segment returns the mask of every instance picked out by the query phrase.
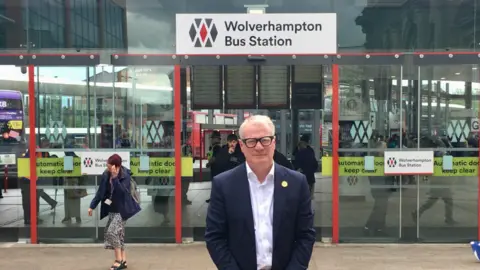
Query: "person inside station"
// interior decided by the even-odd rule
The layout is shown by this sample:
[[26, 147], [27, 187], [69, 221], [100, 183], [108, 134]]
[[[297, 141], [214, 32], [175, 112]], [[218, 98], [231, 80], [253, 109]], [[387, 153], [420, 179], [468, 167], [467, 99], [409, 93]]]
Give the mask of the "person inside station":
[[[217, 175], [221, 173], [231, 169], [243, 163], [245, 159], [238, 143], [238, 139], [237, 135], [233, 134], [229, 134], [227, 138], [227, 144], [222, 146], [221, 143], [220, 131], [214, 131], [211, 137], [211, 141], [212, 145], [209, 152], [207, 156], [209, 159], [207, 164], [207, 168], [210, 168], [211, 176], [211, 181]], [[206, 202], [209, 203], [211, 199], [207, 199]]]
[[[88, 195], [87, 190], [84, 186], [87, 182], [87, 175], [81, 175], [83, 176], [65, 177], [58, 177], [58, 186], [64, 186], [64, 218], [60, 221], [65, 224], [71, 224], [73, 219], [75, 219], [77, 225], [82, 222], [81, 215], [81, 199]], [[67, 141], [65, 148], [75, 148], [75, 143], [73, 137], [70, 137]], [[80, 158], [76, 153], [69, 151], [71, 152], [64, 152], [65, 156], [70, 156], [74, 158]]]
[[[191, 205], [193, 202], [189, 200], [187, 195], [191, 181], [191, 178], [182, 176], [182, 200], [184, 205]], [[192, 150], [191, 146], [187, 141], [185, 134], [182, 134], [182, 157], [192, 157]], [[193, 164], [195, 161], [193, 158], [192, 160]]]
[[[279, 151], [277, 149], [277, 147], [276, 147], [273, 158], [275, 163], [276, 163], [289, 169], [294, 170], [295, 170], [294, 166], [293, 165], [288, 159], [288, 158]], [[280, 142], [276, 140], [276, 144], [278, 145], [279, 143]], [[279, 135], [275, 136], [278, 137], [278, 136]]]
[[[23, 212], [24, 210], [24, 221], [25, 225], [30, 225], [30, 179], [23, 177], [19, 181], [20, 189], [21, 189]], [[39, 200], [41, 198], [49, 204], [52, 211], [57, 206], [58, 202], [52, 198], [42, 189], [37, 188], [37, 213], [38, 215], [40, 205]], [[37, 185], [46, 184], [53, 184], [47, 182], [53, 182], [53, 178], [46, 178], [42, 177], [37, 179]], [[49, 140], [46, 138], [42, 138], [40, 142], [40, 146], [36, 148], [49, 148], [50, 144]], [[50, 157], [49, 152], [37, 152], [37, 158], [46, 158]], [[23, 155], [24, 158], [29, 158], [30, 154], [28, 148]], [[44, 221], [38, 217], [37, 221], [39, 224]]]
[[[423, 179], [430, 182], [430, 187], [429, 196], [427, 200], [420, 206], [418, 213], [416, 210], [411, 212], [411, 215], [414, 222], [417, 222], [417, 217], [420, 218], [423, 214], [426, 211], [435, 205], [438, 200], [443, 200], [444, 204], [444, 222], [448, 225], [452, 225], [457, 224], [453, 217], [453, 196], [451, 188], [452, 183], [455, 183], [455, 179], [451, 179], [454, 177], [442, 177], [428, 176]], [[438, 136], [422, 136], [420, 139], [420, 148], [440, 148], [444, 149], [448, 148]], [[443, 150], [437, 150], [433, 152], [435, 158], [439, 157], [443, 157], [447, 152]]]
[[223, 146], [217, 155], [217, 165], [219, 169], [218, 173], [221, 173], [227, 171], [236, 167], [244, 162], [245, 162], [245, 157], [242, 152], [239, 144], [238, 143], [238, 139], [237, 135], [232, 133], [227, 136], [227, 144]]
[[[10, 132], [8, 128], [3, 128], [2, 131], [2, 144], [6, 144], [17, 143], [19, 142], [14, 138], [10, 136]], [[0, 199], [4, 198], [3, 197], [2, 190], [3, 192], [4, 185], [4, 181], [2, 180], [0, 180]], [[10, 150], [14, 151], [13, 150], [9, 148], [8, 150], [11, 154], [11, 152]]]
[[207, 157], [208, 161], [206, 165], [206, 167], [210, 169], [210, 173], [211, 179], [212, 180], [214, 179], [212, 178], [222, 172], [221, 171], [219, 167], [216, 163], [217, 159], [217, 155], [220, 151], [222, 149], [221, 140], [221, 135], [219, 131], [216, 130], [212, 132], [211, 139], [211, 145], [207, 154]]
[[[147, 191], [148, 196], [152, 197], [153, 208], [154, 212], [158, 213], [163, 216], [163, 220], [160, 226], [171, 226], [172, 211], [171, 207], [174, 205], [175, 191], [175, 176], [148, 176], [145, 180], [146, 185], [152, 186]], [[173, 121], [163, 121], [162, 125], [164, 132], [160, 142], [147, 143], [149, 148], [157, 148], [174, 149], [174, 136]], [[175, 159], [175, 151], [169, 151], [167, 152], [151, 152], [147, 154], [152, 158], [158, 157]], [[184, 195], [186, 195], [186, 191], [182, 190]]]
[[[476, 134], [472, 133], [467, 139], [467, 143], [468, 147], [477, 150], [479, 147], [479, 139], [478, 134]], [[468, 151], [467, 156], [472, 157], [478, 157], [478, 151]], [[450, 143], [449, 145], [451, 147], [452, 147]], [[448, 139], [447, 141], [449, 142]], [[444, 142], [445, 144], [445, 141]]]
[[[367, 236], [385, 236], [386, 217], [387, 215], [389, 200], [394, 191], [391, 187], [394, 181], [394, 176], [368, 176], [370, 187], [370, 193], [374, 200], [374, 204], [372, 208], [368, 219], [364, 227], [364, 234]], [[378, 153], [372, 153], [374, 156], [383, 157], [385, 149], [388, 147], [387, 143], [381, 138], [375, 138], [372, 143], [373, 148], [378, 149]]]
[[116, 144], [118, 149], [119, 148], [131, 148], [131, 142], [129, 138], [129, 135], [127, 130], [123, 130], [121, 133], [121, 136], [118, 138]]
[[310, 140], [310, 136], [307, 134], [303, 134], [301, 137], [294, 154], [294, 160], [293, 164], [295, 169], [305, 175], [307, 179], [310, 188], [310, 192], [313, 197], [314, 192], [315, 178], [315, 173], [317, 172], [319, 165], [315, 155], [314, 149], [309, 144]]

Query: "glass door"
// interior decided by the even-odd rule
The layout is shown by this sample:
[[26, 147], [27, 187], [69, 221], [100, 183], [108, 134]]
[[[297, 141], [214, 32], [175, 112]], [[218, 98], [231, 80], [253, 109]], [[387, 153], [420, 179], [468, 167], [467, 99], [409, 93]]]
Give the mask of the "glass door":
[[[28, 109], [29, 101], [28, 97], [29, 81], [29, 70], [26, 65], [27, 59], [21, 59], [19, 55], [11, 55], [5, 54], [0, 57], [0, 129], [2, 134], [0, 141], [0, 242], [28, 242], [32, 231], [30, 226], [31, 208], [31, 201], [30, 197], [31, 189], [28, 181], [24, 181], [19, 175], [20, 174], [18, 160], [25, 152], [27, 146], [26, 141], [28, 134], [29, 123], [28, 119], [29, 115]], [[40, 207], [39, 211], [44, 210]]]
[[[130, 169], [141, 190], [141, 203], [142, 211], [127, 222], [126, 227], [126, 238], [133, 242], [161, 242], [174, 243], [187, 235], [192, 235], [191, 231], [184, 230], [184, 235], [178, 233], [185, 221], [184, 216], [187, 207], [186, 192], [177, 192], [187, 184], [178, 185], [176, 167], [181, 168], [183, 173], [180, 177], [192, 177], [192, 159], [187, 157], [181, 159], [182, 165], [176, 166], [175, 149], [182, 149], [175, 145], [176, 137], [180, 138], [181, 134], [175, 134], [177, 128], [182, 129], [182, 120], [176, 118], [174, 107], [175, 96], [180, 94], [179, 85], [175, 82], [180, 80], [180, 73], [175, 70], [174, 62], [180, 62], [171, 56], [160, 57], [156, 55], [112, 55], [112, 66], [107, 67], [113, 70], [112, 79], [113, 83], [111, 105], [107, 110], [113, 110], [114, 127], [113, 148], [117, 151], [128, 151], [130, 156]], [[101, 240], [103, 236], [103, 229], [107, 221], [102, 220], [99, 225]]]
[[412, 181], [416, 181], [416, 188], [410, 190], [409, 194], [405, 194], [404, 198], [410, 198], [403, 208], [404, 216], [403, 226], [405, 230], [405, 239], [416, 237], [419, 241], [430, 242], [467, 242], [477, 237], [478, 219], [478, 144], [479, 98], [480, 90], [477, 54], [442, 54], [430, 55], [417, 55], [416, 79], [404, 81], [407, 92], [404, 103], [414, 117], [406, 120], [407, 130], [412, 131], [409, 139], [420, 151], [434, 151], [435, 163], [433, 176], [412, 176]]
[[[321, 111], [324, 107], [331, 107], [331, 102], [323, 100], [331, 98], [332, 81], [331, 74], [331, 56], [305, 55], [298, 56], [286, 55], [249, 57], [242, 55], [204, 56], [182, 56], [182, 66], [185, 66], [187, 77], [186, 81], [187, 91], [186, 112], [187, 141], [194, 150], [194, 176], [188, 194], [192, 199], [192, 204], [186, 207], [186, 219], [182, 225], [193, 228], [195, 241], [204, 241], [205, 219], [208, 206], [212, 175], [229, 169], [229, 166], [235, 166], [236, 162], [223, 163], [225, 168], [210, 166], [207, 156], [212, 144], [218, 143], [224, 146], [228, 144], [228, 138], [238, 134], [239, 128], [245, 118], [252, 114], [270, 115], [275, 125], [277, 156], [283, 155], [287, 158], [279, 160], [288, 162], [281, 164], [294, 169], [295, 163], [294, 157], [301, 140], [303, 146], [312, 148], [317, 162], [316, 170], [320, 171], [322, 146], [328, 147], [328, 137], [321, 139], [322, 121], [326, 122], [327, 130], [331, 129], [331, 109], [324, 118]], [[311, 175], [309, 180], [314, 200], [313, 206], [316, 210], [315, 223], [319, 239], [323, 236], [329, 237], [331, 232], [331, 182], [319, 172]], [[227, 122], [227, 117], [234, 119]], [[195, 149], [200, 149], [200, 155]]]
[[[37, 160], [37, 178], [36, 185], [38, 210], [37, 229], [39, 242], [95, 242], [98, 237], [98, 216], [91, 217], [87, 215], [87, 210], [95, 194], [100, 178], [95, 175], [83, 175], [81, 171], [81, 156], [87, 152], [96, 151], [97, 147], [96, 143], [100, 134], [97, 125], [96, 96], [111, 96], [111, 87], [98, 87], [97, 82], [99, 55], [34, 55], [31, 60], [35, 65], [34, 69], [35, 105], [35, 141], [28, 141], [36, 144], [36, 151], [31, 156], [35, 155]], [[29, 169], [28, 159], [18, 163], [24, 169]], [[29, 114], [34, 112], [28, 109]], [[31, 177], [23, 175], [26, 179]]]
[[[402, 127], [399, 123], [401, 87], [403, 72], [401, 57], [392, 55], [361, 55], [355, 56], [341, 55], [339, 66], [339, 83], [338, 87], [339, 99], [339, 168], [339, 229], [340, 241], [345, 242], [355, 241], [368, 242], [395, 242], [400, 238], [400, 232], [401, 190], [395, 177], [384, 175], [384, 153], [389, 150], [391, 139], [399, 136], [402, 132]], [[325, 174], [330, 164], [323, 164]]]

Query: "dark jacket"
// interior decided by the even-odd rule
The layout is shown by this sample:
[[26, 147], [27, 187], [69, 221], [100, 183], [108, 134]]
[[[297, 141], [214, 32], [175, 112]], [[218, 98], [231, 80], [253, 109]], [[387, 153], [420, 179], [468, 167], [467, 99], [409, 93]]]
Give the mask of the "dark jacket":
[[[295, 155], [294, 166], [296, 170], [301, 169], [303, 174], [305, 175], [309, 184], [315, 183], [315, 173], [318, 169], [318, 162], [316, 159], [314, 149], [307, 145], [302, 147], [297, 151]], [[300, 141], [299, 145], [302, 143]]]
[[[130, 192], [131, 183], [130, 182], [132, 174], [130, 170], [122, 166], [121, 170], [118, 176], [112, 181], [113, 185], [113, 192], [111, 200], [115, 203], [117, 209], [121, 216], [123, 220], [127, 220], [136, 214], [141, 210], [140, 206], [134, 201]], [[108, 196], [107, 192], [109, 183], [110, 173], [106, 170], [102, 175], [101, 182], [95, 196], [91, 202], [90, 207], [91, 209], [95, 209], [101, 201], [100, 220], [109, 215], [110, 206], [104, 203]]]
[[[215, 177], [212, 183], [211, 198], [207, 213], [205, 236], [206, 246], [213, 261], [218, 269], [239, 270], [257, 269], [256, 250], [254, 222], [246, 167], [245, 163]], [[313, 225], [314, 216], [311, 205], [311, 198], [309, 188], [305, 176], [297, 172], [288, 169], [275, 163], [274, 181], [273, 236], [272, 269], [297, 270], [308, 269], [316, 234]]]
[[245, 162], [245, 157], [238, 143], [235, 149], [235, 151], [231, 154], [229, 153], [229, 149], [228, 146], [224, 147], [221, 148], [221, 149], [216, 156], [216, 166], [218, 166], [218, 170], [216, 175], [234, 168], [240, 165]]
[[275, 150], [273, 158], [275, 163], [276, 163], [285, 167], [289, 169], [294, 170], [293, 164], [280, 152], [276, 150]]
[[214, 159], [207, 164], [210, 169], [211, 177], [212, 180], [214, 176], [215, 176], [222, 172], [221, 168], [218, 164], [217, 159], [218, 154], [221, 152], [222, 148], [223, 147], [219, 144], [214, 144], [216, 145], [212, 146], [212, 158]]

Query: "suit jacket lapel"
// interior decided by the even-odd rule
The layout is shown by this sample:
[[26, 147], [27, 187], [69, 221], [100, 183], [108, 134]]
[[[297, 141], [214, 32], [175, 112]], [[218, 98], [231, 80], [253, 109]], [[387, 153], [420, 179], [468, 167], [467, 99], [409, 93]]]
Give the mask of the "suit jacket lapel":
[[250, 235], [253, 238], [254, 244], [255, 242], [254, 224], [250, 192], [246, 166], [245, 162], [240, 168], [242, 176], [237, 180], [238, 202], [238, 206], [245, 206], [239, 209], [245, 209], [243, 214], [245, 218], [245, 224]]
[[277, 164], [275, 165], [274, 182], [274, 195], [273, 218], [273, 245], [275, 248], [275, 240], [278, 235], [279, 229], [281, 225], [283, 218], [283, 213], [284, 215], [286, 204], [285, 206], [287, 196], [288, 186], [282, 186], [282, 182], [284, 182], [283, 185], [288, 184], [288, 179], [285, 178], [286, 175], [284, 170]]

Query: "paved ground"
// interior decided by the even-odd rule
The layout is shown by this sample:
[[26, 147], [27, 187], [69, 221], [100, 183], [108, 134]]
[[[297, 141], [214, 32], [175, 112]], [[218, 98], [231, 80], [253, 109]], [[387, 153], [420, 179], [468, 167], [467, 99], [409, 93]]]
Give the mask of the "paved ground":
[[[469, 246], [465, 245], [342, 245], [340, 246], [319, 246], [315, 248], [311, 264], [309, 269], [319, 269], [338, 270], [342, 269], [363, 270], [385, 270], [406, 269], [415, 270], [432, 269], [430, 270], [455, 269], [464, 270], [480, 268], [480, 262], [476, 262]], [[70, 245], [44, 246], [24, 246], [15, 244], [11, 246], [0, 244], [0, 269], [35, 270], [62, 270], [67, 269], [86, 270], [107, 269], [112, 261], [110, 252], [102, 250], [101, 246], [89, 245], [74, 246]], [[161, 269], [170, 270], [199, 270], [216, 269], [210, 260], [203, 243], [179, 246], [173, 245], [130, 246], [128, 250], [129, 269], [136, 270]]]

